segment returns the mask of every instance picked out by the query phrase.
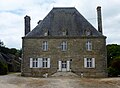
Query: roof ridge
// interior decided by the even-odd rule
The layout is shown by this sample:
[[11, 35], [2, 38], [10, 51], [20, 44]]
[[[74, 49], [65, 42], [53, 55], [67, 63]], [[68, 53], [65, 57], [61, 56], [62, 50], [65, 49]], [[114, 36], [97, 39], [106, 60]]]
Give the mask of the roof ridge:
[[53, 7], [53, 9], [75, 9], [75, 7]]

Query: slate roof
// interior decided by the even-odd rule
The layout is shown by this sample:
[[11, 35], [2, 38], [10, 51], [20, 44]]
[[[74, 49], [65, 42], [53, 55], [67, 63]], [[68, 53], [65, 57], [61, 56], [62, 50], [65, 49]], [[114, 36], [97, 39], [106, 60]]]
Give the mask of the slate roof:
[[104, 36], [94, 28], [82, 15], [78, 12], [76, 8], [72, 7], [66, 8], [62, 8], [56, 7], [58, 8], [53, 8], [43, 20], [30, 32], [24, 37], [43, 37], [46, 31], [48, 31], [49, 35], [47, 36], [63, 36], [62, 32], [63, 33], [65, 30], [67, 33], [66, 37], [67, 36], [84, 36], [86, 32], [86, 31], [90, 31], [91, 35], [94, 36]]

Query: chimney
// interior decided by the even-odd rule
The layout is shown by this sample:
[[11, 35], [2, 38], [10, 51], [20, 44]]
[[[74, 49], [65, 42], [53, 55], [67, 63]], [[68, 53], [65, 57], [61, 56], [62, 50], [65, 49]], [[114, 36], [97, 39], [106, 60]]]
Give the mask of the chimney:
[[30, 19], [31, 21], [30, 16], [25, 15], [27, 16], [24, 17], [25, 25], [25, 35], [29, 33], [30, 31]]
[[97, 14], [98, 26], [98, 30], [102, 35], [102, 23], [101, 10], [101, 6], [98, 6], [97, 9]]

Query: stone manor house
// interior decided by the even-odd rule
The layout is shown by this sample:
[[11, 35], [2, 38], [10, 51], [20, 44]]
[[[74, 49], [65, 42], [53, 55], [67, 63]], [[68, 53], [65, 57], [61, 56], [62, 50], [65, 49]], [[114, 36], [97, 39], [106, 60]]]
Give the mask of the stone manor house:
[[31, 31], [30, 30], [30, 20], [31, 20], [29, 16], [25, 16], [25, 35], [22, 39], [23, 60], [22, 63], [22, 70], [21, 72], [22, 76], [26, 76], [41, 77], [45, 74], [49, 74], [47, 75], [50, 76], [54, 74], [54, 73], [61, 72], [72, 72], [80, 76], [87, 77], [107, 77], [107, 71], [106, 73], [107, 64], [106, 43], [106, 36], [103, 35], [102, 30], [102, 25], [101, 8], [99, 5], [97, 8], [98, 29], [97, 31], [78, 11], [75, 7], [54, 7], [48, 14], [44, 19], [39, 21], [37, 26]]

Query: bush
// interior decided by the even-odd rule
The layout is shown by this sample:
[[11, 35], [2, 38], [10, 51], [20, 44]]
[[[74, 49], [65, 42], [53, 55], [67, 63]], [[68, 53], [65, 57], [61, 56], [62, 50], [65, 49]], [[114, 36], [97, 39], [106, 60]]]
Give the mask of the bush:
[[114, 69], [116, 68], [110, 67], [108, 69], [108, 76], [113, 77], [114, 77], [118, 76], [118, 72], [119, 74], [118, 70]]
[[7, 65], [3, 63], [0, 61], [0, 75], [6, 75], [8, 71], [8, 69]]

